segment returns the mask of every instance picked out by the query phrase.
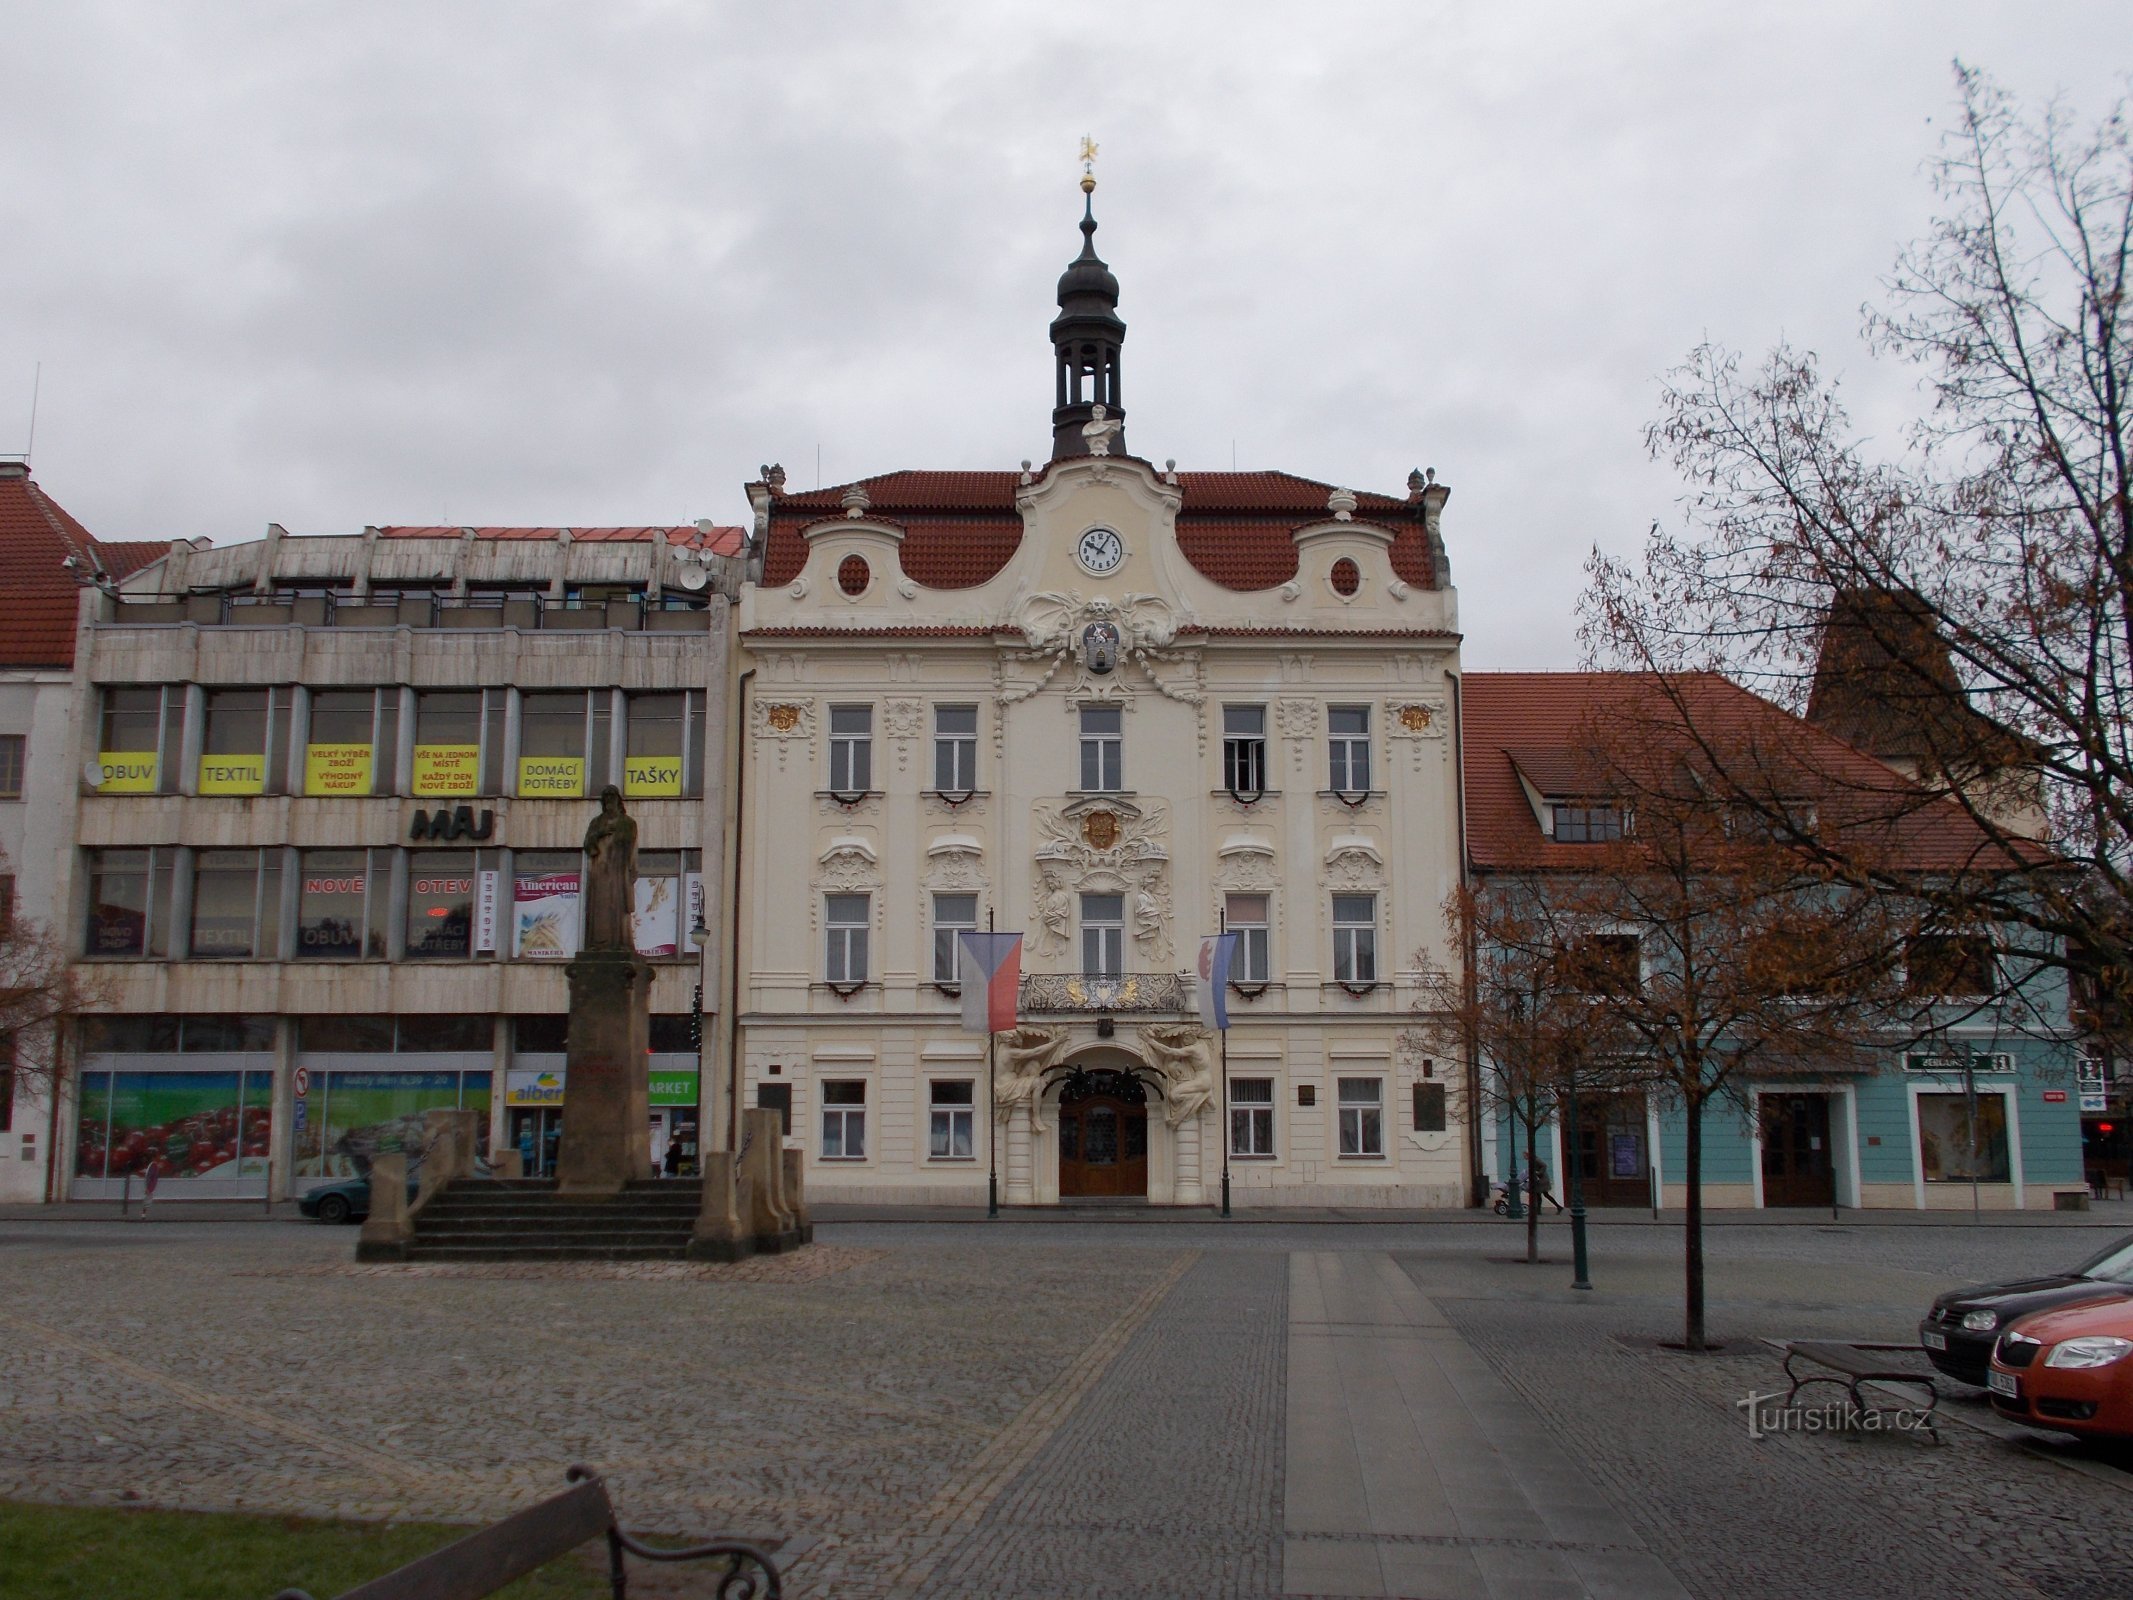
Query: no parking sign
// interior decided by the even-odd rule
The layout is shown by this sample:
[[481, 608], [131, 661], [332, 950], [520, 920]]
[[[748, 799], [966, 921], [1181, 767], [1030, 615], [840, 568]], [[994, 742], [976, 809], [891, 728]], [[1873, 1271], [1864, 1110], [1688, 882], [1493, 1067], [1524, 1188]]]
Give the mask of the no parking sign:
[[292, 1085], [294, 1100], [294, 1129], [301, 1132], [307, 1125], [308, 1117], [307, 1099], [310, 1082], [308, 1069], [300, 1065], [293, 1070]]

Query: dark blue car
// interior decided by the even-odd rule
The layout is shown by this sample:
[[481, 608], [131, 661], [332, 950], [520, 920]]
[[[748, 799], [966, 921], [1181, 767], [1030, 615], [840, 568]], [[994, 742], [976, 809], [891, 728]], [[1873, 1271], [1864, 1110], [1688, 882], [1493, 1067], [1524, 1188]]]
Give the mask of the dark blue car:
[[[358, 1222], [367, 1217], [370, 1207], [370, 1183], [368, 1178], [356, 1178], [327, 1184], [314, 1188], [299, 1198], [297, 1203], [300, 1214], [331, 1224]], [[411, 1179], [406, 1187], [410, 1204], [416, 1196], [417, 1183]]]

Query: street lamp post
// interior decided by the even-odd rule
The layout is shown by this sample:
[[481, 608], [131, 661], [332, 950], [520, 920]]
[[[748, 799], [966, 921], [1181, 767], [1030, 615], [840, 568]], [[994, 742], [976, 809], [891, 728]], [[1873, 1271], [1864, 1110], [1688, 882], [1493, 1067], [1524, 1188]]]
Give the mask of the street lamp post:
[[1582, 1124], [1580, 1119], [1576, 1068], [1573, 1063], [1568, 1080], [1568, 1121], [1567, 1158], [1574, 1273], [1572, 1289], [1587, 1291], [1592, 1289], [1588, 1274], [1586, 1215], [1582, 1191]]
[[698, 978], [693, 994], [691, 1018], [691, 1041], [697, 1052], [698, 1070], [697, 1172], [701, 1175], [712, 1119], [706, 1112], [704, 1089], [710, 1083], [714, 1097], [718, 1088], [712, 1081], [715, 1075], [704, 1070], [703, 1050], [704, 982], [703, 960], [708, 951], [710, 936], [700, 906], [696, 909], [689, 937], [697, 952], [699, 965]]

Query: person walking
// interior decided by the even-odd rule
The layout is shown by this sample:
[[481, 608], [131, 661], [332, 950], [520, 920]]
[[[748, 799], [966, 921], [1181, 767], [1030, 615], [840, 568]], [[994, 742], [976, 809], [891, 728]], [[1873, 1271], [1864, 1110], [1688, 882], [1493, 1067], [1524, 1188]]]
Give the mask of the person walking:
[[158, 1185], [160, 1168], [160, 1161], [150, 1160], [145, 1167], [143, 1175], [144, 1193], [142, 1204], [136, 1220], [144, 1221], [148, 1219], [150, 1207]]
[[1540, 1197], [1533, 1202], [1537, 1206], [1543, 1201], [1554, 1206], [1559, 1214], [1565, 1209], [1552, 1193], [1550, 1171], [1544, 1160], [1536, 1158], [1533, 1165], [1533, 1176], [1532, 1193]]
[[537, 1175], [535, 1163], [535, 1136], [530, 1118], [521, 1125], [518, 1140], [518, 1147], [521, 1158], [521, 1176], [529, 1178]]

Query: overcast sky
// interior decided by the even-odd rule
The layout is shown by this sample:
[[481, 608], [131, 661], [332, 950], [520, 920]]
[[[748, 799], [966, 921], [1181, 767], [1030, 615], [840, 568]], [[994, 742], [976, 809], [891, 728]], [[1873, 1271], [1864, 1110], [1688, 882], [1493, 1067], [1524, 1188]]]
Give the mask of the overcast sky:
[[1431, 465], [1453, 490], [1445, 525], [1473, 668], [1575, 665], [1574, 605], [1591, 545], [1630, 550], [1678, 494], [1641, 445], [1660, 375], [1706, 335], [1757, 352], [1781, 335], [1823, 351], [1873, 423], [1893, 433], [1909, 403], [1908, 376], [1872, 372], [1857, 342], [1858, 306], [1930, 212], [1920, 165], [1950, 117], [1958, 54], [2031, 99], [2058, 91], [2093, 113], [2133, 68], [2124, 0], [2105, 3], [1328, 3], [1150, 0], [495, 4], [0, 0], [8, 57], [0, 129], [0, 453], [24, 448], [34, 362], [44, 363], [34, 462], [39, 482], [102, 537], [252, 539], [272, 520], [298, 532], [353, 532], [367, 522], [741, 522], [757, 464], [780, 460], [799, 487], [907, 467], [1000, 468], [1049, 453], [1051, 292], [1078, 243], [1077, 139], [1099, 140], [1099, 247], [1123, 282], [1125, 396], [1135, 452], [1187, 468], [1267, 467], [1398, 494], [1411, 467]]

